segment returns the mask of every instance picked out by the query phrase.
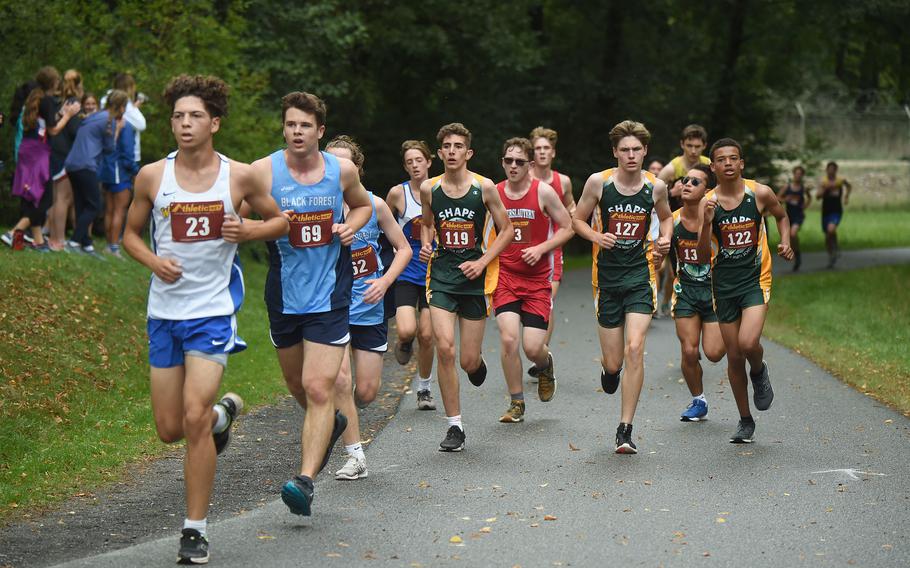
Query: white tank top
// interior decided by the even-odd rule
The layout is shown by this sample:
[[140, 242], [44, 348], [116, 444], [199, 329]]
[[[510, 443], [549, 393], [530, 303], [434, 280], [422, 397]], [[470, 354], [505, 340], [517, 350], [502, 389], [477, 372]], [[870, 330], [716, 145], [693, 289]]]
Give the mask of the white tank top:
[[156, 256], [176, 259], [182, 267], [182, 276], [173, 284], [166, 283], [152, 274], [148, 303], [148, 318], [186, 320], [207, 317], [232, 315], [239, 309], [243, 299], [243, 280], [236, 254], [237, 244], [225, 242], [221, 236], [221, 227], [225, 214], [235, 214], [230, 191], [230, 165], [228, 159], [219, 153], [220, 169], [214, 184], [206, 191], [199, 193], [187, 192], [178, 185], [175, 175], [176, 151], [167, 156], [163, 177], [154, 202], [152, 214], [152, 246]]

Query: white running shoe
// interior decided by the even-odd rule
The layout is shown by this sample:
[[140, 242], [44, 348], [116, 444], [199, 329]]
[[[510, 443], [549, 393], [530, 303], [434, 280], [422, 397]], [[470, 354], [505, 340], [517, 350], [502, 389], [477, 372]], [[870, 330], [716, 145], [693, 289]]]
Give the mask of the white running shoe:
[[354, 480], [367, 477], [368, 473], [367, 468], [365, 463], [365, 459], [359, 459], [354, 456], [349, 456], [347, 461], [343, 467], [336, 472], [336, 480]]

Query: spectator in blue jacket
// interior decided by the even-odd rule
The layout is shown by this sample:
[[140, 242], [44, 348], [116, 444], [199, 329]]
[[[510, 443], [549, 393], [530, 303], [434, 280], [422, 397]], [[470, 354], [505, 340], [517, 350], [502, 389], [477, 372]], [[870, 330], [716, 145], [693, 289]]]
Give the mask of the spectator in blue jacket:
[[111, 153], [103, 155], [99, 174], [99, 178], [105, 191], [105, 211], [104, 226], [106, 239], [108, 244], [106, 252], [117, 258], [122, 258], [120, 251], [120, 243], [124, 220], [131, 200], [132, 179], [138, 172], [138, 163], [134, 160], [135, 150], [136, 130], [126, 121], [117, 139], [115, 150]]

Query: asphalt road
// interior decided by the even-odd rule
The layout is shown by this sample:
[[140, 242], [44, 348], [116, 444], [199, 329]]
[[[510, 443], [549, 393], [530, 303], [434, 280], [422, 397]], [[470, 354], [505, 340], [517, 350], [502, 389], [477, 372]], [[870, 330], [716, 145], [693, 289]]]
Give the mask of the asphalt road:
[[[404, 397], [398, 413], [367, 449], [368, 479], [342, 483], [325, 474], [318, 479], [313, 518], [294, 517], [278, 499], [258, 509], [209, 525], [214, 566], [619, 566], [907, 566], [910, 561], [910, 420], [852, 389], [789, 350], [764, 341], [776, 398], [770, 410], [757, 414], [756, 444], [729, 445], [738, 418], [725, 375], [725, 362], [704, 368], [710, 420], [699, 423], [681, 423], [678, 416], [690, 400], [678, 367], [678, 346], [672, 320], [654, 320], [647, 342], [645, 386], [633, 430], [640, 454], [631, 456], [612, 453], [619, 412], [619, 394], [608, 396], [599, 390], [598, 349], [588, 272], [570, 272], [557, 301], [558, 327], [554, 349], [559, 387], [554, 401], [543, 405], [536, 398], [536, 385], [527, 384], [528, 411], [525, 423], [508, 425], [497, 422], [508, 402], [498, 359], [498, 335], [492, 319], [487, 326], [485, 353], [491, 373], [480, 389], [461, 381], [467, 450], [452, 455], [436, 451], [446, 429], [443, 411], [417, 412], [413, 394]], [[171, 566], [175, 560], [178, 533], [132, 547], [75, 561], [64, 566]]]

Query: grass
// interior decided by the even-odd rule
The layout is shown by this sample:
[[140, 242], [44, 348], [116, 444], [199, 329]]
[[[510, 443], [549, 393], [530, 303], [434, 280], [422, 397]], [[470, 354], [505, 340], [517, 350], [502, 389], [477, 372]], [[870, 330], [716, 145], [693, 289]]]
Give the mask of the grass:
[[[904, 205], [890, 208], [860, 209], [846, 208], [842, 221], [838, 228], [838, 240], [842, 250], [855, 250], [871, 248], [910, 247], [910, 206]], [[820, 223], [821, 214], [820, 209], [813, 206], [806, 213], [806, 218], [799, 234], [802, 252], [825, 251], [824, 235]], [[779, 242], [776, 224], [772, 218], [769, 222], [769, 238], [775, 243]]]
[[[165, 452], [167, 447], [156, 440], [149, 399], [145, 310], [149, 272], [133, 260], [105, 262], [74, 255], [13, 252], [4, 247], [0, 252], [0, 377], [0, 522], [14, 517], [16, 510], [40, 508], [121, 477], [130, 463]], [[286, 390], [268, 336], [268, 326], [262, 295], [266, 266], [243, 255], [248, 298], [239, 316], [240, 333], [251, 347], [230, 360], [223, 387], [240, 392], [251, 406], [268, 402]]]
[[769, 337], [799, 352], [853, 386], [893, 406], [910, 417], [910, 351], [906, 348], [910, 335], [910, 305], [907, 301], [906, 285], [910, 276], [910, 265], [900, 265], [844, 272], [827, 272], [776, 279], [765, 334]]

